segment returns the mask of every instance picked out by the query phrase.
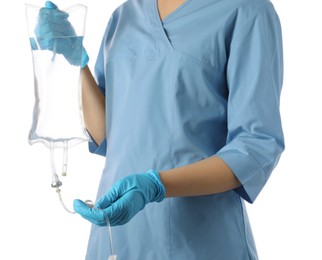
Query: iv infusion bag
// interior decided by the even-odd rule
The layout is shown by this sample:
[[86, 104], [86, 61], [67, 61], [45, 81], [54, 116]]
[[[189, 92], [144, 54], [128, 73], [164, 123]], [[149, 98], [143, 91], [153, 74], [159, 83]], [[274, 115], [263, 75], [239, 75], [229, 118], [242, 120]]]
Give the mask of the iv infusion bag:
[[[71, 147], [89, 139], [84, 124], [82, 109], [81, 82], [81, 67], [72, 65], [66, 60], [64, 56], [54, 49], [50, 50], [42, 49], [39, 41], [44, 39], [37, 39], [34, 31], [38, 21], [38, 15], [40, 8], [35, 6], [27, 5], [26, 10], [27, 21], [32, 54], [34, 77], [34, 84], [35, 100], [32, 124], [29, 135], [29, 140], [30, 144], [40, 142], [49, 147]], [[76, 39], [73, 42], [74, 48], [82, 49], [86, 12], [86, 7], [81, 5], [76, 5], [64, 10], [68, 15], [68, 19], [75, 30], [75, 34], [64, 36], [64, 38]], [[79, 52], [79, 57], [73, 57], [81, 62], [83, 52]], [[55, 37], [51, 41], [55, 42]]]
[[[35, 99], [32, 124], [29, 134], [29, 144], [42, 143], [50, 150], [50, 160], [52, 176], [52, 182], [51, 186], [56, 189], [63, 206], [69, 213], [75, 213], [67, 209], [62, 200], [59, 188], [62, 184], [56, 171], [54, 153], [55, 149], [63, 148], [63, 159], [61, 175], [66, 175], [67, 169], [68, 148], [90, 140], [84, 124], [82, 105], [81, 71], [82, 51], [73, 51], [73, 64], [71, 64], [62, 53], [62, 49], [69, 47], [65, 43], [72, 43], [73, 50], [82, 50], [85, 24], [85, 20], [87, 9], [84, 5], [75, 5], [63, 10], [65, 16], [66, 22], [71, 25], [72, 30], [63, 30], [64, 35], [58, 37], [50, 35], [50, 38], [37, 38], [35, 33], [39, 20], [41, 8], [37, 6], [26, 4], [26, 14], [29, 37], [32, 56], [34, 77], [34, 87]], [[44, 48], [43, 41], [51, 43], [51, 48]], [[57, 26], [54, 24], [49, 26]]]

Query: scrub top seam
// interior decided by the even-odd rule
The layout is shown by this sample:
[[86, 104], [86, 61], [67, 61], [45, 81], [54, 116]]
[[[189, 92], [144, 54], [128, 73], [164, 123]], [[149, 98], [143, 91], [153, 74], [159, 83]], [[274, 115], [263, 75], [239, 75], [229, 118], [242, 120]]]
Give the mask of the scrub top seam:
[[165, 40], [168, 47], [173, 50], [174, 49], [172, 44], [166, 33], [164, 28], [163, 25], [161, 18], [159, 14], [157, 2], [157, 0], [153, 0], [153, 12], [156, 23], [153, 24], [156, 28], [159, 33], [161, 33], [160, 37], [161, 37]]
[[242, 218], [243, 235], [244, 242], [246, 247], [248, 258], [251, 260], [251, 255], [249, 249], [248, 241], [246, 235], [246, 230], [245, 219], [244, 210], [241, 199], [242, 200], [240, 196], [238, 196]]
[[172, 231], [171, 220], [171, 199], [170, 197], [168, 201], [169, 213], [169, 259], [172, 260], [172, 234], [171, 229]]
[[[252, 16], [248, 17], [240, 26], [240, 28], [235, 28], [233, 34], [232, 39], [234, 38], [235, 40], [233, 41], [238, 42], [239, 37], [245, 37], [245, 33], [244, 30], [247, 30], [247, 26], [248, 26], [250, 22], [254, 22], [257, 18], [261, 16], [263, 12], [267, 10], [272, 6], [267, 3], [263, 3], [265, 4], [260, 4], [254, 8], [254, 10]], [[244, 5], [240, 6], [240, 8], [248, 5], [250, 3], [245, 3]], [[276, 17], [276, 12], [275, 15]]]
[[[176, 123], [175, 116], [175, 99], [176, 91], [178, 88], [178, 82], [177, 80], [179, 72], [181, 61], [182, 63], [182, 57], [181, 55], [177, 64], [177, 70], [174, 77], [172, 86], [174, 86], [174, 94], [172, 98], [172, 127], [169, 152], [170, 166], [172, 170], [174, 168], [173, 155], [174, 138], [175, 132], [175, 121]], [[169, 200], [169, 252], [170, 260], [172, 260], [173, 259], [172, 254], [173, 256], [172, 247], [173, 249], [172, 240], [172, 231], [171, 212], [171, 203], [172, 199], [170, 197]], [[174, 51], [175, 55], [176, 54], [178, 53]]]
[[197, 65], [200, 66], [206, 70], [212, 73], [216, 72], [222, 76], [225, 76], [225, 73], [220, 71], [220, 69], [214, 66], [213, 66], [203, 59], [201, 59], [190, 54], [176, 49], [174, 47], [174, 51], [178, 52], [177, 53], [186, 57], [192, 61]]
[[[175, 121], [176, 123], [175, 116], [175, 103], [176, 97], [175, 99], [176, 91], [178, 88], [178, 82], [177, 80], [179, 72], [180, 65], [182, 61], [182, 57], [181, 54], [179, 60], [177, 64], [177, 68], [174, 79], [173, 80], [173, 85], [175, 89], [174, 94], [172, 98], [172, 128], [170, 142], [170, 147], [169, 151], [170, 159], [170, 164], [171, 168], [174, 168], [173, 157], [174, 136], [175, 134]], [[176, 53], [175, 50], [174, 53]]]

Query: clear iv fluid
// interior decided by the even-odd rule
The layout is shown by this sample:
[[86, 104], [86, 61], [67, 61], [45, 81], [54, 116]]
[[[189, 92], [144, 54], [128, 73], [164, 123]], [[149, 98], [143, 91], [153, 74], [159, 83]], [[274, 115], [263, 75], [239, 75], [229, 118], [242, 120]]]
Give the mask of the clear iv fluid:
[[[45, 50], [41, 50], [34, 46], [35, 42], [32, 38], [30, 40], [32, 48], [33, 63], [34, 67], [35, 99], [33, 118], [33, 124], [30, 133], [29, 139], [30, 143], [42, 142], [48, 147], [53, 144], [56, 147], [62, 147], [67, 142], [69, 147], [89, 139], [84, 126], [82, 110], [81, 93], [81, 70], [79, 66], [74, 66], [69, 63], [62, 54], [53, 51]], [[81, 44], [82, 44], [82, 37], [72, 37]]]

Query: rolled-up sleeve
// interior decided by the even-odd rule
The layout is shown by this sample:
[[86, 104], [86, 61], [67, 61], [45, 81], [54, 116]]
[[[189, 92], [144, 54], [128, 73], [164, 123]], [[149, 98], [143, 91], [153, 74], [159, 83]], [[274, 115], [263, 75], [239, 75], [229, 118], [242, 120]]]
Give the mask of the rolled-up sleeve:
[[229, 91], [227, 107], [228, 115], [227, 122], [228, 132], [226, 145], [215, 155], [224, 160], [239, 180], [242, 186], [234, 191], [250, 203], [254, 201], [266, 183], [277, 163], [284, 148], [284, 141], [280, 113], [280, 99], [283, 77], [283, 61], [281, 29], [279, 19], [272, 5], [268, 4], [256, 11], [255, 15], [250, 15], [248, 10], [243, 10], [240, 16], [242, 26], [236, 26], [232, 37], [227, 68], [227, 80]]

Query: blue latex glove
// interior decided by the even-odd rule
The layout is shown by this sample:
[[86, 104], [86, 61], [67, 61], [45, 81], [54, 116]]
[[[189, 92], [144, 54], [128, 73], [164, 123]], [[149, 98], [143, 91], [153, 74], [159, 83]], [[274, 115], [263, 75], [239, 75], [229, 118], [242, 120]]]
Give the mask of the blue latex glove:
[[43, 50], [49, 50], [55, 53], [62, 54], [71, 65], [85, 67], [89, 59], [85, 49], [82, 44], [83, 37], [77, 36], [74, 29], [68, 20], [69, 14], [58, 9], [58, 7], [53, 3], [46, 0], [45, 7], [40, 9], [38, 16], [38, 22], [34, 31], [37, 40], [36, 44], [32, 38], [31, 41], [31, 45], [34, 50], [39, 48]]
[[132, 174], [116, 182], [109, 191], [96, 202], [96, 208], [92, 208], [80, 200], [74, 200], [74, 210], [84, 218], [97, 225], [102, 226], [107, 225], [106, 221], [106, 217], [108, 217], [111, 226], [122, 225], [128, 222], [140, 211], [144, 208], [147, 203], [152, 202], [161, 202], [165, 197], [165, 189], [160, 179], [158, 172], [154, 170], [149, 170], [148, 172], [139, 174]]

